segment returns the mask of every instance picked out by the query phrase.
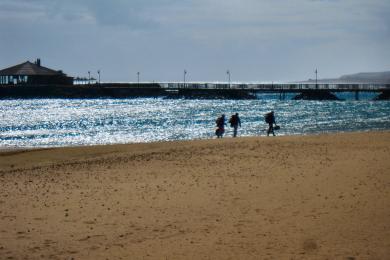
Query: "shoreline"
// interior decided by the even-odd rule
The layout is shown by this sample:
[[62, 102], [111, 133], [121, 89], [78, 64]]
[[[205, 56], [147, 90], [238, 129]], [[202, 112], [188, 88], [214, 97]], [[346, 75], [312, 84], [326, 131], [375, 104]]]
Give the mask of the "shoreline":
[[384, 259], [390, 254], [389, 192], [390, 174], [390, 131], [384, 131], [269, 138], [253, 137], [113, 145], [55, 148], [0, 153], [0, 236], [0, 258], [65, 259], [235, 259]]
[[[214, 135], [212, 138], [185, 139], [175, 140], [162, 140], [146, 142], [140, 142], [118, 143], [96, 144], [73, 145], [65, 146], [40, 146], [10, 147], [0, 147], [0, 154], [9, 152], [18, 151], [25, 151], [47, 149], [75, 148], [90, 147], [95, 147], [114, 146], [118, 145], [120, 146], [124, 145], [145, 144], [159, 144], [175, 142], [183, 142], [204, 141], [208, 141], [212, 140], [217, 139]], [[263, 135], [249, 136], [242, 136], [238, 135], [236, 138], [232, 138], [231, 134], [225, 134], [222, 139], [238, 139], [259, 138], [275, 138], [298, 137], [307, 137], [314, 136], [348, 134], [371, 133], [383, 133], [390, 132], [390, 129], [385, 129], [383, 130], [367, 130], [345, 131], [325, 132], [315, 133], [282, 135], [270, 136]], [[261, 130], [266, 132], [266, 129]], [[275, 130], [277, 134], [278, 130]]]

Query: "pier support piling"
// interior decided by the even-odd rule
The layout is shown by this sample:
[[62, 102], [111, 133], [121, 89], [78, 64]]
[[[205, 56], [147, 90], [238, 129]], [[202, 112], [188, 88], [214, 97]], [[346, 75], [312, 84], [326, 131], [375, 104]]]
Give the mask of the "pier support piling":
[[355, 91], [355, 100], [358, 101], [359, 99], [359, 91]]

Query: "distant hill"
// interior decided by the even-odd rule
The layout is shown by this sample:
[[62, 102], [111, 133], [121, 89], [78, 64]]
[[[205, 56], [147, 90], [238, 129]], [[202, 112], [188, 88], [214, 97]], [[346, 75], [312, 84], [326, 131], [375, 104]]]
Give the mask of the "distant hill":
[[[375, 83], [390, 84], [390, 71], [387, 71], [383, 72], [365, 72], [353, 74], [345, 75], [335, 79], [318, 79], [318, 83]], [[316, 80], [314, 79], [310, 79], [307, 81], [303, 81], [306, 82], [313, 82]]]
[[366, 72], [361, 73], [346, 75], [342, 76], [338, 79], [349, 81], [368, 82], [375, 82], [386, 83], [390, 83], [390, 71], [385, 71], [387, 72], [370, 72], [372, 73]]

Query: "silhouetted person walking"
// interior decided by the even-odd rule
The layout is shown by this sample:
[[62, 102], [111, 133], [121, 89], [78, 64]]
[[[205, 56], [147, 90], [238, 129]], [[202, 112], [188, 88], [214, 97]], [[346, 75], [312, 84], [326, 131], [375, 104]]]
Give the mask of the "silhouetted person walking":
[[268, 122], [269, 127], [267, 131], [267, 135], [268, 137], [271, 132], [272, 132], [273, 136], [275, 136], [274, 129], [274, 124], [276, 124], [275, 120], [274, 111], [272, 111], [270, 112], [265, 115], [265, 120], [267, 124]]
[[239, 114], [237, 113], [233, 115], [232, 115], [230, 119], [229, 120], [230, 126], [233, 127], [233, 137], [236, 137], [237, 135], [238, 127], [241, 127], [241, 122], [239, 116]]
[[217, 138], [222, 138], [225, 130], [224, 129], [225, 124], [226, 126], [225, 120], [225, 116], [223, 113], [220, 118], [219, 116], [216, 121], [216, 124], [217, 128], [215, 133], [217, 136]]

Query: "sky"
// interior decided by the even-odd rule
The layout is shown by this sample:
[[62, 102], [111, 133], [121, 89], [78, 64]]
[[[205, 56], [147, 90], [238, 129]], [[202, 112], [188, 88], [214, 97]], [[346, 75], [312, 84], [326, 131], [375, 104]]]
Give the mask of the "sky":
[[97, 77], [97, 71], [101, 70], [101, 81], [112, 82], [137, 81], [137, 72], [140, 72], [140, 81], [182, 81], [186, 70], [186, 81], [228, 81], [227, 69], [232, 81], [251, 82], [280, 82], [302, 80], [316, 77], [314, 71], [318, 69], [318, 78], [334, 78], [349, 73], [390, 71], [390, 0], [385, 0], [0, 0], [0, 69], [30, 60], [41, 59], [43, 66], [64, 71], [67, 75], [86, 77], [89, 70], [92, 76]]

